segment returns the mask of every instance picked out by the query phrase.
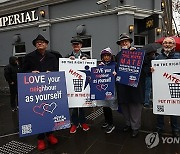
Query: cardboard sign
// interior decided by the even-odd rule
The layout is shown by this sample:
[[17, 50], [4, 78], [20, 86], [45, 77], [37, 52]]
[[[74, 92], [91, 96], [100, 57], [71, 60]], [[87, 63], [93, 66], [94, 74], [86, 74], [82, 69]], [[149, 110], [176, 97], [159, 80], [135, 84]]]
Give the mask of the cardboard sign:
[[153, 60], [152, 63], [152, 67], [156, 70], [152, 73], [153, 89], [153, 112], [154, 114], [171, 115], [180, 115], [180, 109], [179, 111], [180, 105], [180, 59], [167, 59], [165, 60]]
[[97, 65], [97, 60], [95, 59], [88, 59], [84, 60], [78, 59], [72, 60], [68, 58], [60, 58], [59, 61], [59, 70], [61, 71], [65, 71], [67, 87], [68, 100], [69, 106], [70, 108], [79, 107], [91, 107], [95, 106], [95, 104], [94, 102], [90, 100], [90, 83], [91, 67], [96, 67]]
[[18, 73], [18, 93], [19, 115], [19, 130], [20, 137], [22, 137], [36, 134], [68, 128], [70, 127], [70, 120], [68, 104], [66, 84], [65, 77], [65, 72], [52, 72], [46, 73]]
[[122, 84], [129, 85], [127, 86], [137, 87], [138, 85], [140, 75], [145, 53], [144, 52], [143, 50], [133, 50], [133, 51], [126, 49], [122, 49], [124, 50], [120, 51], [120, 55], [117, 64], [117, 76], [116, 81]]
[[113, 74], [114, 69], [115, 71], [115, 66], [100, 66], [92, 68], [91, 69], [91, 77], [90, 92], [91, 100], [114, 100], [115, 98], [114, 94], [115, 84], [115, 78]]

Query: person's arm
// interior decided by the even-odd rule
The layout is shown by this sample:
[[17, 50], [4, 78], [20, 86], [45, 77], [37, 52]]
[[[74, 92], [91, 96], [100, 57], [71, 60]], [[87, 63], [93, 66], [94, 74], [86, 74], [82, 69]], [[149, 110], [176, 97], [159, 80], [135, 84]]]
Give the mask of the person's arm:
[[6, 67], [5, 65], [4, 72], [4, 76], [6, 80], [9, 84], [13, 84], [13, 82], [11, 76], [11, 69], [9, 65], [7, 65]]

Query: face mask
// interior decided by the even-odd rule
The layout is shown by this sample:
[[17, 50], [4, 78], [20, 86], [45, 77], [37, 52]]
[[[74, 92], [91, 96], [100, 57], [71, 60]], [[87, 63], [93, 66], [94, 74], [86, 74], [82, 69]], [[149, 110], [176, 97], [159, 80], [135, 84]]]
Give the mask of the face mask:
[[128, 47], [127, 46], [123, 46], [120, 48], [124, 49], [128, 49]]

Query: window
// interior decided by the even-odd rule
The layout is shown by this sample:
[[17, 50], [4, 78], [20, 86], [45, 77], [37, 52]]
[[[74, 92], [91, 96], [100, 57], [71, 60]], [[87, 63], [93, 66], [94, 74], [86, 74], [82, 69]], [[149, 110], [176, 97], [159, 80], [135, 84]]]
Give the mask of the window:
[[142, 35], [135, 35], [134, 38], [134, 46], [138, 48], [142, 47], [146, 44], [147, 40], [146, 36]]
[[83, 42], [81, 50], [82, 52], [88, 55], [92, 58], [92, 42], [91, 38], [80, 38], [84, 41]]
[[14, 44], [13, 49], [13, 55], [16, 56], [21, 55], [25, 55], [26, 53], [25, 43], [23, 41], [22, 43], [18, 43]]

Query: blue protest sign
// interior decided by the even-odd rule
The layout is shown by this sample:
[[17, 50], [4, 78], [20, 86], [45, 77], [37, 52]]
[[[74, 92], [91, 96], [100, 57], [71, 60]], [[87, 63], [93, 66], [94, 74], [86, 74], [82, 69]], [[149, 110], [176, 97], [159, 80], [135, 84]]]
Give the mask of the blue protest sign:
[[70, 127], [70, 119], [68, 105], [67, 93], [65, 77], [65, 72], [51, 72], [47, 73], [43, 72], [41, 73], [18, 73], [18, 93], [19, 115], [19, 133], [20, 137], [52, 131], [68, 128]]
[[115, 82], [115, 78], [113, 74], [113, 72], [115, 69], [115, 67], [113, 66], [97, 66], [99, 67], [95, 67], [91, 68], [91, 74], [90, 91], [90, 96], [91, 100], [113, 100], [115, 96], [114, 97]]
[[137, 87], [138, 85], [140, 75], [145, 53], [144, 52], [143, 50], [134, 50], [132, 51], [127, 49], [123, 49], [125, 50], [120, 51], [118, 60], [117, 65], [117, 76], [116, 81], [122, 84], [129, 85], [127, 86]]

